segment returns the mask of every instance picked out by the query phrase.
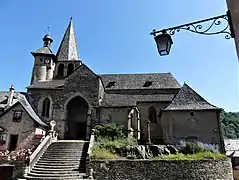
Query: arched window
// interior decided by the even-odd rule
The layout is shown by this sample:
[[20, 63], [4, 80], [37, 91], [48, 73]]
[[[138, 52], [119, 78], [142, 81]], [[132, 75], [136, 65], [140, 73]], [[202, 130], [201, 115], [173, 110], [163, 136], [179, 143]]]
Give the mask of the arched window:
[[67, 76], [71, 74], [72, 72], [73, 74], [74, 69], [74, 65], [71, 63], [69, 64], [68, 65]]
[[64, 64], [59, 64], [57, 74], [58, 77], [63, 77], [64, 75]]
[[152, 106], [148, 108], [148, 119], [149, 119], [151, 123], [157, 123], [157, 110]]
[[45, 117], [49, 118], [50, 116], [50, 102], [49, 98], [45, 98], [43, 101], [42, 108], [42, 116]]

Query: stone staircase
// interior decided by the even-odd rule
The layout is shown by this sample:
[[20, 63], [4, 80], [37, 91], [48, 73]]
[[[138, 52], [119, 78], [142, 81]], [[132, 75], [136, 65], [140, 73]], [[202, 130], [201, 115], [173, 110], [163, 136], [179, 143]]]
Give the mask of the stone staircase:
[[52, 143], [46, 150], [25, 178], [28, 179], [39, 179], [43, 180], [52, 179], [56, 180], [61, 179], [72, 179], [77, 180], [86, 179], [86, 168], [85, 163], [87, 150], [88, 148], [89, 142], [85, 141], [67, 140], [59, 140]]

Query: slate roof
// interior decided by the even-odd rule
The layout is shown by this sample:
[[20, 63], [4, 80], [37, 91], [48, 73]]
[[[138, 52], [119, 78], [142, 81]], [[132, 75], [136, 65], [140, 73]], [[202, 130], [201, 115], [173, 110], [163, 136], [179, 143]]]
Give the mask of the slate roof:
[[38, 49], [37, 49], [35, 53], [49, 54], [53, 54], [52, 50], [48, 47], [43, 47]]
[[226, 153], [227, 156], [239, 157], [239, 139], [224, 139], [224, 141]]
[[[17, 99], [14, 99], [12, 106], [6, 109], [0, 116], [1, 117], [14, 107], [17, 103], [20, 103], [32, 119], [40, 125], [43, 126], [47, 126], [38, 116], [26, 98], [24, 94], [20, 93], [14, 93], [14, 97]], [[0, 97], [4, 97], [2, 96], [10, 93], [8, 92], [9, 93], [4, 92], [0, 92]]]
[[[6, 102], [8, 95], [9, 97], [9, 91], [0, 91], [0, 104], [5, 103], [5, 100]], [[16, 96], [20, 93], [16, 92], [14, 94], [14, 98], [16, 98]]]
[[160, 94], [146, 95], [142, 95], [124, 94], [105, 94], [104, 98], [100, 106], [103, 107], [115, 107], [130, 106], [134, 106], [138, 103], [136, 102], [147, 102], [164, 101], [172, 101], [174, 94]]
[[80, 60], [80, 59], [77, 46], [74, 30], [73, 26], [72, 19], [71, 19], [66, 31], [63, 38], [57, 53], [56, 56], [58, 61], [64, 61], [71, 60], [69, 61], [76, 60]]
[[213, 105], [208, 102], [198, 94], [190, 87], [185, 83], [183, 86], [176, 95], [173, 100], [171, 104], [166, 108], [163, 110], [219, 110], [219, 108]]
[[65, 80], [53, 80], [51, 81], [47, 81], [37, 82], [27, 87], [29, 89], [55, 89], [63, 87], [65, 83]]
[[[114, 84], [116, 85], [109, 88], [105, 88], [108, 90], [114, 89], [163, 89], [176, 88], [180, 88], [181, 86], [173, 76], [171, 73], [151, 73], [149, 74], [99, 74], [100, 78], [101, 77], [105, 87], [111, 82], [117, 82]], [[152, 85], [148, 87], [143, 87], [146, 81], [152, 81]]]

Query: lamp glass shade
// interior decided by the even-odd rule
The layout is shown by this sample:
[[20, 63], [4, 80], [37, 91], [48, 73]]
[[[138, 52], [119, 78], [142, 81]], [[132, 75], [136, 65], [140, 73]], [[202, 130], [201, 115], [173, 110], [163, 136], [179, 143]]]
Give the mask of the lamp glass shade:
[[172, 39], [170, 35], [166, 33], [162, 33], [164, 34], [160, 34], [156, 36], [154, 37], [156, 38], [154, 38], [157, 45], [158, 53], [159, 51], [160, 56], [168, 55], [170, 51], [171, 47], [171, 46], [173, 43]]

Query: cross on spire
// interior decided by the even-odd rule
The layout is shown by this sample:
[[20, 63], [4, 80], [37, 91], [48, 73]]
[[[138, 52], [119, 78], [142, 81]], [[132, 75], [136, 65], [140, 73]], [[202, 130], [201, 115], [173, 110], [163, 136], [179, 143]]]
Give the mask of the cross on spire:
[[48, 25], [47, 30], [47, 34], [50, 34], [50, 27]]

